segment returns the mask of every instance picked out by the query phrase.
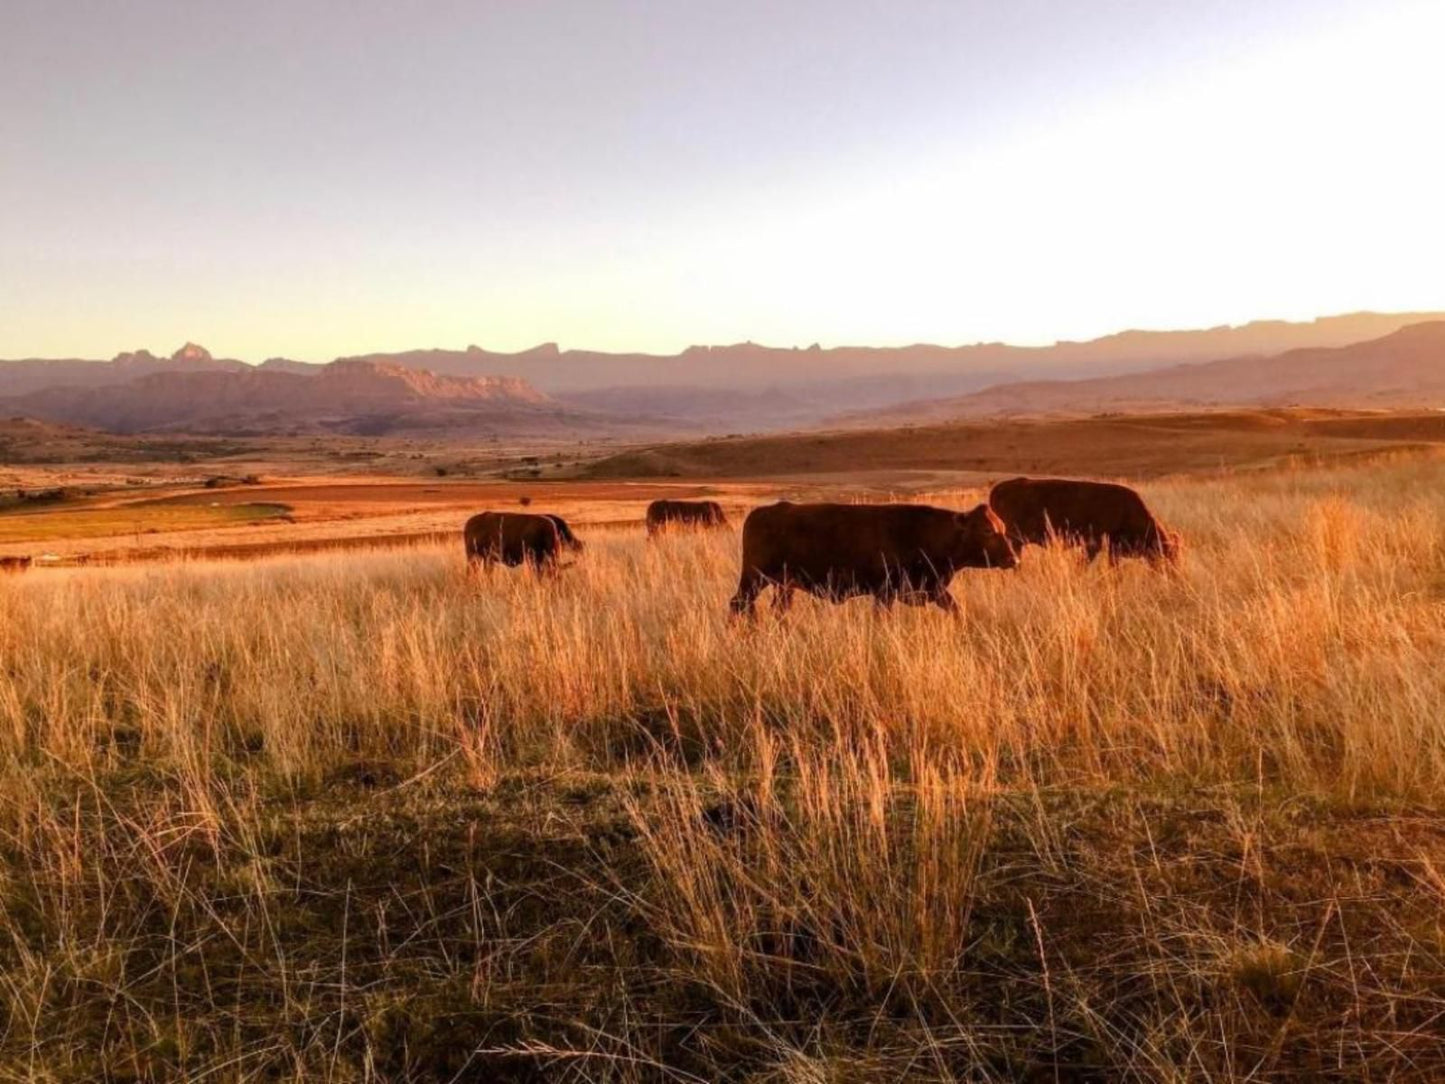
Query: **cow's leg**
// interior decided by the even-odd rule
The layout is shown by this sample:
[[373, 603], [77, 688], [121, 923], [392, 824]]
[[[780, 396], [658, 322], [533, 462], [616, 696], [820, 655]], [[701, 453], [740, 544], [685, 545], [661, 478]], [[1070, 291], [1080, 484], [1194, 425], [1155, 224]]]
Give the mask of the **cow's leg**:
[[961, 616], [961, 610], [951, 593], [946, 586], [940, 585], [934, 589], [931, 595], [931, 601], [947, 613], [955, 617]]
[[780, 615], [784, 615], [791, 609], [795, 587], [791, 582], [784, 580], [774, 585], [774, 593], [772, 604], [774, 612]]
[[754, 617], [756, 608], [756, 599], [766, 585], [766, 580], [756, 569], [748, 568], [743, 571], [737, 591], [730, 602], [730, 611], [735, 616]]
[[467, 561], [469, 573], [478, 576], [487, 571], [498, 559], [498, 554], [494, 551], [483, 546], [469, 547]]

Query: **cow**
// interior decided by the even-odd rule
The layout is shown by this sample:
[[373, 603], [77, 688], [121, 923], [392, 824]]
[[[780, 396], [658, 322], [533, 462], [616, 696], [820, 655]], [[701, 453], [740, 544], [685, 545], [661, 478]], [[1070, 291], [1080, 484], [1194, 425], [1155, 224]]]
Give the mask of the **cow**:
[[782, 502], [750, 511], [742, 528], [742, 576], [730, 608], [735, 615], [753, 615], [757, 596], [768, 586], [775, 587], [774, 607], [786, 612], [796, 588], [835, 602], [859, 595], [873, 595], [876, 606], [887, 607], [897, 600], [914, 605], [932, 602], [952, 614], [958, 607], [948, 590], [953, 575], [962, 568], [1012, 568], [1017, 561], [1001, 523], [985, 504], [966, 512], [919, 505], [798, 504]]
[[28, 556], [0, 556], [0, 574], [20, 574], [32, 568], [32, 558]]
[[584, 548], [583, 544], [574, 534], [565, 520], [559, 515], [548, 513], [544, 515], [552, 521], [557, 530], [560, 542], [566, 548], [575, 552], [581, 552]]
[[1006, 526], [1011, 543], [1019, 550], [1028, 544], [1046, 545], [1052, 536], [1085, 548], [1089, 562], [1107, 549], [1111, 561], [1130, 556], [1145, 557], [1153, 563], [1178, 560], [1179, 538], [1156, 519], [1137, 492], [1127, 486], [1101, 482], [1060, 479], [1033, 479], [1021, 477], [997, 483], [990, 492], [989, 505]]
[[552, 518], [545, 515], [505, 512], [484, 512], [470, 518], [464, 526], [464, 542], [469, 569], [497, 562], [510, 566], [529, 564], [540, 570], [555, 566], [563, 542], [561, 534]]
[[672, 527], [707, 528], [726, 527], [728, 522], [721, 505], [715, 501], [692, 501], [659, 499], [650, 503], [646, 512], [646, 527], [648, 536], [653, 537]]

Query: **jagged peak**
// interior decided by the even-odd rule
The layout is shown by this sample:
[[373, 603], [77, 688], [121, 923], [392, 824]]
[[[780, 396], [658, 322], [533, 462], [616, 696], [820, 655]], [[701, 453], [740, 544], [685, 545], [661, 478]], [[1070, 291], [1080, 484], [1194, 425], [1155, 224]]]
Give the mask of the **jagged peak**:
[[213, 360], [211, 353], [205, 348], [193, 342], [187, 341], [184, 345], [175, 351], [171, 356], [171, 361], [183, 361], [196, 362]]

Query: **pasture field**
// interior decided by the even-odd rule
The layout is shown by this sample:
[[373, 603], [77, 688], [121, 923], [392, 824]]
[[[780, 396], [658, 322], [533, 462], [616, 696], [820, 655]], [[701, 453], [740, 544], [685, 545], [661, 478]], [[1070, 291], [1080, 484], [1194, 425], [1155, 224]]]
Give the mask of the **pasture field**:
[[[0, 490], [66, 490], [64, 502], [32, 507], [0, 498], [0, 555], [54, 554], [64, 562], [122, 563], [184, 557], [235, 557], [415, 543], [454, 533], [472, 512], [534, 501], [589, 527], [639, 522], [648, 501], [660, 497], [717, 499], [734, 512], [768, 499], [895, 498], [909, 493], [954, 491], [1023, 473], [1153, 480], [1185, 474], [1267, 471], [1352, 462], [1445, 448], [1445, 415], [1438, 412], [1278, 409], [1074, 417], [996, 418], [887, 429], [848, 429], [626, 446], [604, 441], [517, 445], [354, 438], [257, 438], [243, 442], [198, 438], [119, 437], [87, 431], [0, 419]], [[248, 516], [232, 505], [284, 505], [276, 514]]]
[[[382, 551], [48, 570], [0, 581], [0, 1079], [763, 1081], [1436, 1080], [1445, 1072], [1445, 461], [1427, 452], [1362, 463], [1147, 482], [1144, 495], [1187, 544], [1179, 572], [1085, 564], [1066, 549], [1029, 550], [1019, 571], [965, 573], [953, 585], [964, 614], [799, 600], [788, 618], [730, 623], [726, 605], [739, 569], [735, 531], [645, 541], [640, 526], [594, 526], [577, 561], [554, 577], [501, 569], [468, 578], [459, 543]], [[981, 498], [976, 490], [929, 497], [962, 508]]]
[[66, 540], [90, 540], [100, 538], [122, 538], [182, 531], [194, 531], [253, 525], [286, 515], [286, 505], [251, 501], [228, 503], [210, 502], [181, 505], [152, 501], [137, 501], [122, 506], [9, 512], [0, 516], [0, 543], [12, 546]]

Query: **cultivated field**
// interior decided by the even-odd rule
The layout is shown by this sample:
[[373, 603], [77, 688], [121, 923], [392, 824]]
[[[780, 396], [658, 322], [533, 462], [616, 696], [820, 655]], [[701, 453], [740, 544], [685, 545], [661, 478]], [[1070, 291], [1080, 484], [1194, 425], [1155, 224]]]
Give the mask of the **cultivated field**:
[[[1084, 564], [1067, 550], [1029, 551], [1020, 571], [968, 573], [954, 583], [965, 615], [799, 601], [788, 619], [729, 624], [725, 608], [738, 574], [735, 532], [645, 542], [639, 527], [593, 527], [577, 563], [552, 578], [499, 569], [468, 580], [459, 543], [372, 552], [44, 571], [0, 581], [0, 1079], [669, 1080], [711, 1081], [1439, 1079], [1445, 1062], [1445, 457], [1415, 453], [1379, 461], [1147, 483], [1142, 491], [1188, 546], [1178, 574]], [[964, 507], [981, 494], [949, 492], [929, 499]]]

